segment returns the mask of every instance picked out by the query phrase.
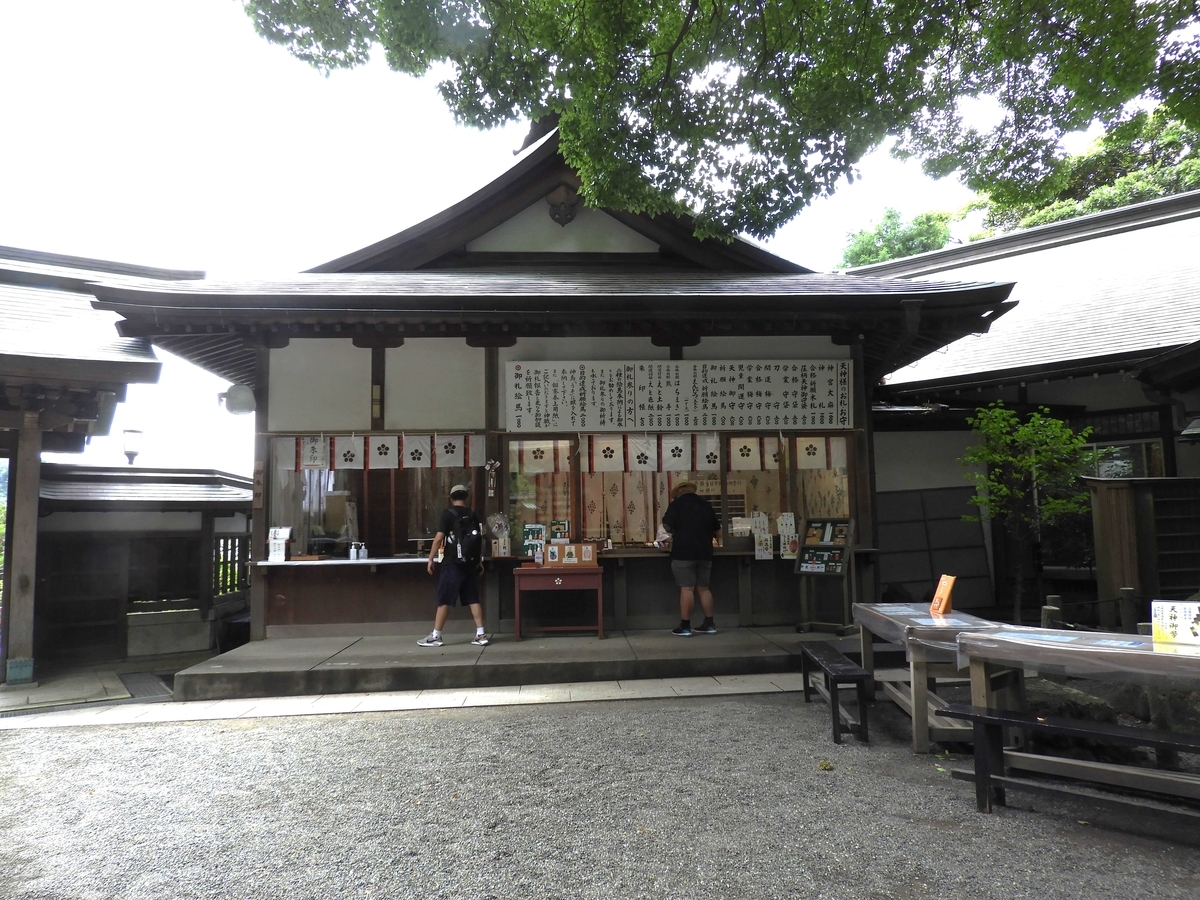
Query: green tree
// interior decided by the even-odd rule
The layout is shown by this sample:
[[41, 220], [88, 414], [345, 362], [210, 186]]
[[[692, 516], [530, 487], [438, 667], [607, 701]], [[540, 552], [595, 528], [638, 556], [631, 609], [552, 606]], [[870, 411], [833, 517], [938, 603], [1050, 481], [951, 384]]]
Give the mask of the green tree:
[[[241, 0], [260, 34], [322, 70], [360, 65], [378, 45], [394, 70], [418, 75], [444, 63], [443, 97], [460, 121], [482, 127], [558, 114], [562, 155], [578, 170], [588, 202], [637, 212], [688, 211], [696, 217], [698, 233], [769, 235], [816, 196], [831, 194], [864, 154], [895, 134], [898, 154], [919, 155], [932, 175], [963, 172], [976, 190], [994, 182], [1037, 183], [1061, 156], [1058, 139], [1097, 120], [1111, 122], [1136, 97], [1169, 103], [1182, 120], [1200, 125], [1200, 10], [1193, 0], [1080, 0], [1071, 4], [999, 0], [605, 0]], [[1001, 111], [993, 128], [980, 129], [965, 123], [962, 104], [980, 96], [994, 99]]]
[[1000, 186], [988, 200], [986, 223], [990, 228], [1004, 231], [1019, 227], [1030, 227], [1124, 206], [1200, 188], [1200, 131], [1172, 117], [1168, 110], [1160, 108], [1152, 112], [1139, 111], [1106, 132], [1087, 152], [1062, 159], [1042, 182], [1020, 190], [1019, 186]]
[[1075, 433], [1062, 421], [1049, 415], [1049, 410], [1043, 407], [1023, 418], [999, 401], [978, 409], [968, 421], [979, 440], [960, 459], [976, 489], [970, 502], [979, 508], [981, 517], [992, 519], [1008, 542], [1013, 588], [1013, 622], [1020, 623], [1026, 582], [1035, 574], [1035, 556], [1043, 526], [1080, 514], [1090, 510], [1088, 493], [1079, 479], [1093, 470], [1099, 453], [1085, 448], [1090, 429]]
[[949, 242], [951, 213], [931, 212], [918, 215], [909, 223], [903, 222], [898, 211], [890, 207], [885, 210], [882, 220], [872, 228], [848, 235], [849, 243], [844, 251], [841, 266], [847, 268], [894, 259], [943, 248]]

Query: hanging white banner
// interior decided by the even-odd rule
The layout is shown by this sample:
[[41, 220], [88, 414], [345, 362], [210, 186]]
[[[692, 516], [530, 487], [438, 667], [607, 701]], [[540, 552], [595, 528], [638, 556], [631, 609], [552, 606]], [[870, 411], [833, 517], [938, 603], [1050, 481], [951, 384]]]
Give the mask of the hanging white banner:
[[628, 455], [628, 471], [658, 471], [658, 442], [656, 436], [640, 435], [627, 435], [626, 440]]
[[693, 435], [687, 434], [665, 434], [660, 437], [661, 450], [659, 471], [682, 472], [692, 471], [692, 454]]
[[843, 437], [833, 437], [829, 439], [830, 451], [830, 468], [836, 469], [841, 468], [846, 468], [847, 464], [847, 440]]
[[756, 437], [735, 437], [730, 439], [729, 446], [729, 471], [759, 471], [762, 467], [761, 440]]
[[368, 468], [373, 469], [394, 469], [400, 467], [400, 454], [399, 437], [394, 435], [373, 435], [368, 438], [368, 448], [367, 452]]
[[346, 469], [363, 469], [365, 463], [364, 440], [363, 436], [333, 436], [332, 468], [339, 470]]
[[297, 449], [297, 441], [295, 437], [277, 437], [274, 441], [275, 464], [277, 472], [299, 471]]
[[434, 453], [433, 464], [434, 468], [463, 468], [466, 464], [466, 436], [461, 434], [453, 435], [436, 434], [433, 441]]
[[704, 433], [695, 435], [695, 471], [719, 471], [719, 450], [718, 435], [710, 433]]
[[797, 439], [797, 469], [827, 469], [827, 455], [826, 438], [821, 437], [806, 438], [802, 437]]
[[765, 470], [771, 471], [779, 469], [781, 461], [780, 442], [778, 437], [766, 437], [762, 439], [763, 459], [763, 466]]
[[557, 471], [556, 449], [554, 441], [523, 441], [521, 452], [521, 471], [525, 474], [549, 474]]
[[625, 463], [625, 444], [623, 435], [593, 435], [589, 437], [590, 447], [590, 471], [597, 472], [622, 472], [626, 470]]
[[401, 459], [403, 468], [432, 468], [432, 435], [402, 435], [402, 454]]
[[467, 454], [464, 465], [470, 467], [481, 467], [485, 465], [486, 461], [486, 446], [485, 435], [481, 434], [471, 434], [467, 436]]

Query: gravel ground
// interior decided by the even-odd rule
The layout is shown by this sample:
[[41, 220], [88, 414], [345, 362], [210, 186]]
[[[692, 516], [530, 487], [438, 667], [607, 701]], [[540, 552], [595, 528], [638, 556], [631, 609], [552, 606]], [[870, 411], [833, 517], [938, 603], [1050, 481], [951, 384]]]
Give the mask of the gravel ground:
[[975, 812], [971, 784], [950, 779], [947, 769], [966, 758], [914, 757], [907, 748], [907, 727], [893, 708], [880, 702], [870, 746], [830, 743], [825, 706], [804, 706], [795, 694], [743, 696], [0, 732], [0, 897], [13, 900], [188, 898], [521, 898], [843, 898], [853, 900], [896, 898], [1189, 898], [1200, 896], [1200, 842], [1180, 843], [1180, 832], [1146, 817], [1107, 815], [1090, 805], [1024, 798], [988, 817]]

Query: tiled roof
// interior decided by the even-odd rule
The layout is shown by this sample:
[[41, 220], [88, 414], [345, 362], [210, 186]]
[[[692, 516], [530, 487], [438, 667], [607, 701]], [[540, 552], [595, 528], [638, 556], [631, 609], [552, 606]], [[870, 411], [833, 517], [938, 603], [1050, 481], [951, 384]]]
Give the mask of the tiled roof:
[[[1005, 253], [997, 254], [983, 241], [974, 246], [974, 257], [964, 255], [968, 248], [952, 248], [959, 262], [951, 269], [938, 263], [938, 252], [865, 269], [872, 276], [881, 269], [895, 276], [907, 265], [916, 279], [953, 277], [981, 281], [1016, 281], [1011, 297], [1017, 307], [997, 321], [986, 334], [967, 336], [895, 372], [886, 380], [889, 386], [911, 388], [973, 383], [1024, 373], [1066, 373], [1081, 364], [1122, 366], [1200, 338], [1200, 191], [1189, 197], [1191, 215], [1184, 215], [1177, 197], [1175, 217], [1153, 220], [1150, 227], [1130, 228], [1138, 210], [1118, 210], [1126, 228], [1093, 228], [1090, 234], [1081, 233], [1079, 223], [1060, 223], [1073, 228], [1071, 241], [1053, 241], [1052, 226], [1042, 226], [1022, 250], [1013, 235], [1005, 236]], [[1093, 217], [1093, 225], [1103, 225], [1102, 216]]]
[[115, 325], [119, 318], [113, 313], [94, 309], [89, 294], [24, 285], [0, 283], [0, 355], [53, 360], [76, 360], [153, 367], [153, 377], [133, 380], [156, 380], [158, 364], [148, 341], [142, 338], [126, 338], [118, 335]]
[[252, 485], [249, 479], [211, 470], [195, 470], [92, 467], [69, 465], [43, 464], [39, 492], [44, 506], [60, 509], [93, 509], [101, 507], [111, 509], [164, 508], [180, 509], [191, 508], [235, 507], [249, 509], [252, 498]]

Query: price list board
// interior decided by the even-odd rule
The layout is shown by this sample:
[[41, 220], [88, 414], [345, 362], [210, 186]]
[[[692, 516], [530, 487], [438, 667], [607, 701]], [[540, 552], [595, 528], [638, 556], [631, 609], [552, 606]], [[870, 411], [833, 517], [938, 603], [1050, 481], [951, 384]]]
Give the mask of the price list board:
[[852, 428], [850, 360], [704, 360], [700, 361], [509, 362], [505, 388], [508, 431], [516, 432], [647, 429], [661, 431], [703, 429], [786, 428], [791, 430]]

